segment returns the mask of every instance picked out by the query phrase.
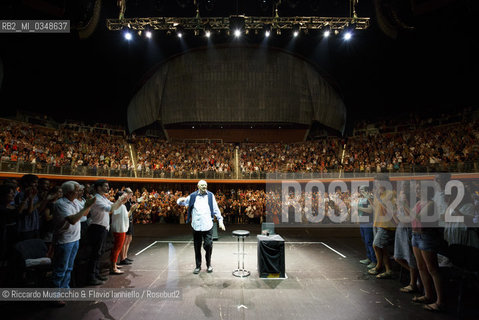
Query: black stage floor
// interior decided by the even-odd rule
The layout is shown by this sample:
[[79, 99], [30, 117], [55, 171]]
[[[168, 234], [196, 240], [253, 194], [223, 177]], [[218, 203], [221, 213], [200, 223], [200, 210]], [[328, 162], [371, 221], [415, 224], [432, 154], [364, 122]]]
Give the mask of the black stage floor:
[[[315, 229], [285, 229], [275, 230], [286, 240], [285, 253], [287, 279], [259, 279], [257, 269], [257, 248], [256, 235], [260, 233], [260, 226], [226, 226], [229, 230], [220, 233], [220, 239], [214, 242], [213, 259], [214, 273], [206, 273], [204, 264], [200, 275], [194, 275], [194, 253], [191, 233], [187, 225], [136, 225], [134, 238], [130, 251], [130, 257], [134, 259], [133, 264], [122, 268], [124, 275], [111, 275], [102, 288], [135, 288], [140, 289], [179, 288], [183, 298], [165, 300], [157, 299], [70, 301], [64, 308], [52, 308], [45, 303], [29, 302], [8, 303], [2, 306], [3, 313], [9, 312], [13, 319], [166, 319], [386, 319], [454, 319], [459, 317], [456, 311], [458, 290], [450, 270], [445, 272], [446, 282], [448, 286], [448, 311], [441, 314], [428, 312], [411, 302], [412, 295], [398, 292], [407, 280], [405, 275], [401, 284], [398, 270], [396, 279], [378, 280], [368, 275], [365, 267], [357, 261], [364, 258], [364, 248], [357, 229], [337, 230]], [[231, 275], [237, 264], [236, 243], [230, 232], [236, 229], [251, 230], [251, 236], [247, 239], [245, 268], [252, 272], [248, 278], [237, 278]], [[463, 318], [479, 319], [479, 308], [474, 300], [478, 297], [471, 288], [466, 289]]]

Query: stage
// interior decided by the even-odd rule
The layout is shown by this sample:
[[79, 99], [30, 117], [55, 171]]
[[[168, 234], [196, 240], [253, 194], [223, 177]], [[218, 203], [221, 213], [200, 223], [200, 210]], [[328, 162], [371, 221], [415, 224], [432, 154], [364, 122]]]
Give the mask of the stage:
[[[212, 261], [214, 273], [207, 273], [204, 261], [200, 274], [194, 276], [194, 253], [192, 237], [188, 225], [154, 225], [140, 225], [135, 227], [135, 234], [130, 250], [130, 256], [134, 261], [132, 265], [122, 266], [123, 275], [111, 275], [102, 288], [176, 288], [181, 291], [182, 299], [156, 300], [146, 299], [124, 300], [72, 301], [62, 308], [51, 308], [44, 302], [20, 302], [3, 305], [2, 309], [11, 309], [12, 319], [169, 319], [373, 319], [456, 319], [456, 306], [457, 292], [449, 290], [448, 297], [451, 306], [446, 314], [437, 314], [422, 310], [422, 306], [411, 303], [412, 294], [400, 293], [399, 270], [395, 279], [379, 280], [367, 274], [366, 267], [357, 261], [364, 258], [364, 248], [357, 229], [335, 230], [317, 229], [283, 229], [275, 230], [285, 238], [285, 258], [287, 279], [262, 279], [257, 276], [257, 242], [256, 235], [260, 233], [260, 225], [226, 225], [227, 232], [219, 231], [219, 241], [214, 241]], [[232, 272], [237, 266], [236, 241], [231, 235], [231, 231], [244, 228], [252, 233], [246, 240], [245, 268], [251, 272], [251, 276], [244, 278], [233, 277]], [[474, 314], [469, 306], [468, 314]], [[407, 276], [403, 273], [403, 284]]]

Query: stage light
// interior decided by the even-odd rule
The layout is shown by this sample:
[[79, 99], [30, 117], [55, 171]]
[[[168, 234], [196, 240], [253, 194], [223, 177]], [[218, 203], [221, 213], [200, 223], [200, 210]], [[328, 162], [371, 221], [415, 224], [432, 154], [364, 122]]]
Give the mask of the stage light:
[[124, 34], [124, 38], [128, 41], [132, 40], [132, 35], [130, 31], [126, 31]]
[[300, 26], [298, 25], [294, 25], [292, 29], [293, 33], [293, 37], [298, 37], [300, 30]]
[[264, 32], [264, 36], [267, 38], [271, 36], [271, 31], [272, 29], [270, 24], [265, 24], [263, 27], [262, 31]]
[[331, 30], [329, 26], [326, 26], [324, 29], [323, 33], [323, 37], [326, 38], [328, 38], [331, 34]]
[[356, 25], [353, 23], [351, 24], [350, 24], [344, 29], [343, 34], [343, 38], [345, 41], [349, 41], [352, 37], [353, 36], [353, 32], [355, 29]]
[[[323, 35], [327, 27], [330, 28], [329, 35], [333, 36], [336, 31], [341, 32], [347, 27], [354, 29], [353, 32], [357, 30], [364, 30], [368, 28], [370, 24], [370, 18], [346, 17], [281, 17], [273, 14], [273, 17], [252, 17], [241, 15], [235, 15], [227, 17], [207, 17], [203, 18], [199, 16], [189, 18], [183, 17], [179, 18], [167, 17], [142, 18], [114, 19], [107, 19], [107, 26], [109, 30], [116, 31], [129, 29], [139, 30], [143, 30], [149, 26], [154, 26], [156, 30], [161, 30], [175, 32], [177, 27], [181, 26], [184, 28], [183, 35], [187, 37], [186, 31], [191, 30], [192, 32], [197, 29], [196, 34], [201, 34], [207, 24], [214, 25], [214, 30], [230, 32], [232, 35], [236, 29], [240, 29], [243, 36], [250, 30], [258, 34], [265, 32], [263, 26], [270, 25], [270, 37], [273, 30], [285, 30], [292, 35], [300, 36], [302, 32], [307, 33], [321, 30]], [[296, 27], [294, 31], [292, 27]]]
[[229, 20], [229, 24], [230, 30], [233, 30], [233, 33], [236, 38], [239, 38], [246, 28], [245, 27], [245, 20], [244, 16], [231, 16]]
[[145, 33], [145, 37], [149, 39], [151, 39], [152, 35], [152, 32], [150, 31], [146, 31]]
[[185, 32], [184, 34], [184, 30], [181, 26], [177, 26], [176, 29], [176, 31], [177, 37], [181, 39], [184, 36]]
[[212, 34], [212, 29], [210, 24], [208, 22], [204, 27], [204, 34], [206, 38], [210, 38]]

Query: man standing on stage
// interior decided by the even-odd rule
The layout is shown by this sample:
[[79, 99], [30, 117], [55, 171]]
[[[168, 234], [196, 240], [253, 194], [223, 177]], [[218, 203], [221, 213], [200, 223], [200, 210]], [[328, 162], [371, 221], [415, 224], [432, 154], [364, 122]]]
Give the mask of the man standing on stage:
[[187, 219], [186, 223], [190, 222], [193, 229], [194, 243], [196, 266], [193, 272], [194, 274], [198, 274], [201, 269], [202, 258], [201, 253], [201, 246], [203, 240], [203, 246], [206, 252], [205, 256], [208, 274], [214, 271], [211, 265], [211, 257], [213, 244], [212, 240], [213, 230], [213, 220], [216, 215], [220, 229], [225, 231], [225, 227], [223, 222], [223, 218], [217, 204], [215, 197], [211, 192], [207, 191], [207, 182], [201, 179], [198, 183], [198, 191], [194, 192], [187, 197], [180, 197], [177, 201], [178, 205], [187, 207]]

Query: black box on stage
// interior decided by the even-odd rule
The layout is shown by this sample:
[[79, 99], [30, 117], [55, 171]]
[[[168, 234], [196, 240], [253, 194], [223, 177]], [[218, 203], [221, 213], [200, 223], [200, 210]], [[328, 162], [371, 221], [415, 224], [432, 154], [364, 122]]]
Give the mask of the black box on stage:
[[261, 234], [264, 235], [265, 235], [265, 232], [269, 233], [266, 235], [273, 235], [275, 234], [274, 229], [274, 223], [270, 222], [265, 222], [263, 223], [262, 224], [262, 230]]
[[257, 235], [258, 242], [257, 251], [258, 257], [258, 272], [260, 278], [285, 278], [285, 244], [284, 240], [281, 236], [277, 235], [263, 236], [265, 235]]

